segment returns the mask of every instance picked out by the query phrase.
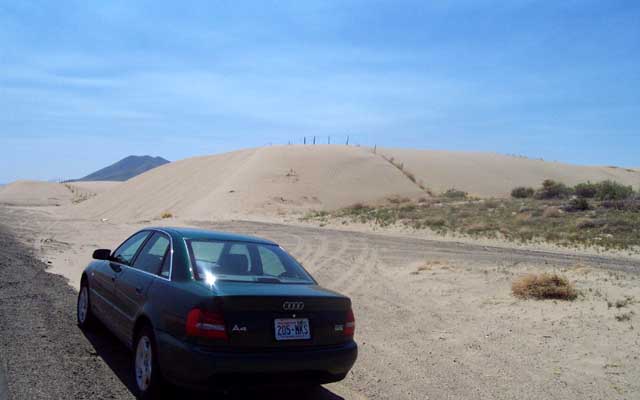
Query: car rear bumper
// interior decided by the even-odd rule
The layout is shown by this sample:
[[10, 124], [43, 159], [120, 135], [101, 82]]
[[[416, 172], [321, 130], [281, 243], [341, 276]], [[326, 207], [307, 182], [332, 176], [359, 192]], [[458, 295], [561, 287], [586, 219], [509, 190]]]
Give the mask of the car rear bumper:
[[189, 386], [203, 387], [222, 384], [226, 385], [254, 383], [327, 383], [343, 379], [357, 359], [357, 344], [353, 341], [335, 346], [311, 349], [296, 349], [253, 352], [234, 352], [212, 351], [179, 340], [165, 333], [157, 332], [157, 341], [161, 368], [166, 378], [174, 383]]

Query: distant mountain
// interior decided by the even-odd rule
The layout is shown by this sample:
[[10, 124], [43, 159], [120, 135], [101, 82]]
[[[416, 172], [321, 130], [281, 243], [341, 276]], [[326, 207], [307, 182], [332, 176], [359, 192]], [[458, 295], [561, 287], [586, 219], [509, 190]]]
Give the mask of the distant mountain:
[[82, 178], [75, 180], [78, 181], [124, 181], [152, 169], [171, 162], [161, 157], [143, 156], [129, 156], [113, 164], [92, 173]]

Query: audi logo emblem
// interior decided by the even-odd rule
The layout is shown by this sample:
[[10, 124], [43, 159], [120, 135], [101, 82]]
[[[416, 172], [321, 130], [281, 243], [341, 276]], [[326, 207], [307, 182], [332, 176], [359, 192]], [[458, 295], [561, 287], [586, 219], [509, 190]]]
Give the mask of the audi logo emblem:
[[304, 309], [304, 303], [302, 302], [284, 302], [283, 305], [283, 310], [288, 311], [300, 311]]

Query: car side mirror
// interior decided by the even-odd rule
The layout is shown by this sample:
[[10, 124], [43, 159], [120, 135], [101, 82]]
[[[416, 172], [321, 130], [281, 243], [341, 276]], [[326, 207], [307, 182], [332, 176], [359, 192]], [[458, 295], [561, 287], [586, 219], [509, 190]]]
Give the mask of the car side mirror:
[[93, 259], [100, 260], [110, 260], [111, 258], [111, 250], [107, 249], [98, 249], [93, 252]]

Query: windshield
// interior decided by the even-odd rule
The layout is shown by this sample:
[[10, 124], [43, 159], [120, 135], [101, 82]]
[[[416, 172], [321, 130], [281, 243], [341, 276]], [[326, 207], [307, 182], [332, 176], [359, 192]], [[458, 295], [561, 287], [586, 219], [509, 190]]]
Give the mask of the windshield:
[[283, 249], [276, 245], [242, 242], [210, 240], [191, 240], [186, 240], [195, 276], [197, 280], [213, 283], [217, 280], [226, 280], [267, 283], [315, 283], [312, 279], [295, 259], [286, 253]]

